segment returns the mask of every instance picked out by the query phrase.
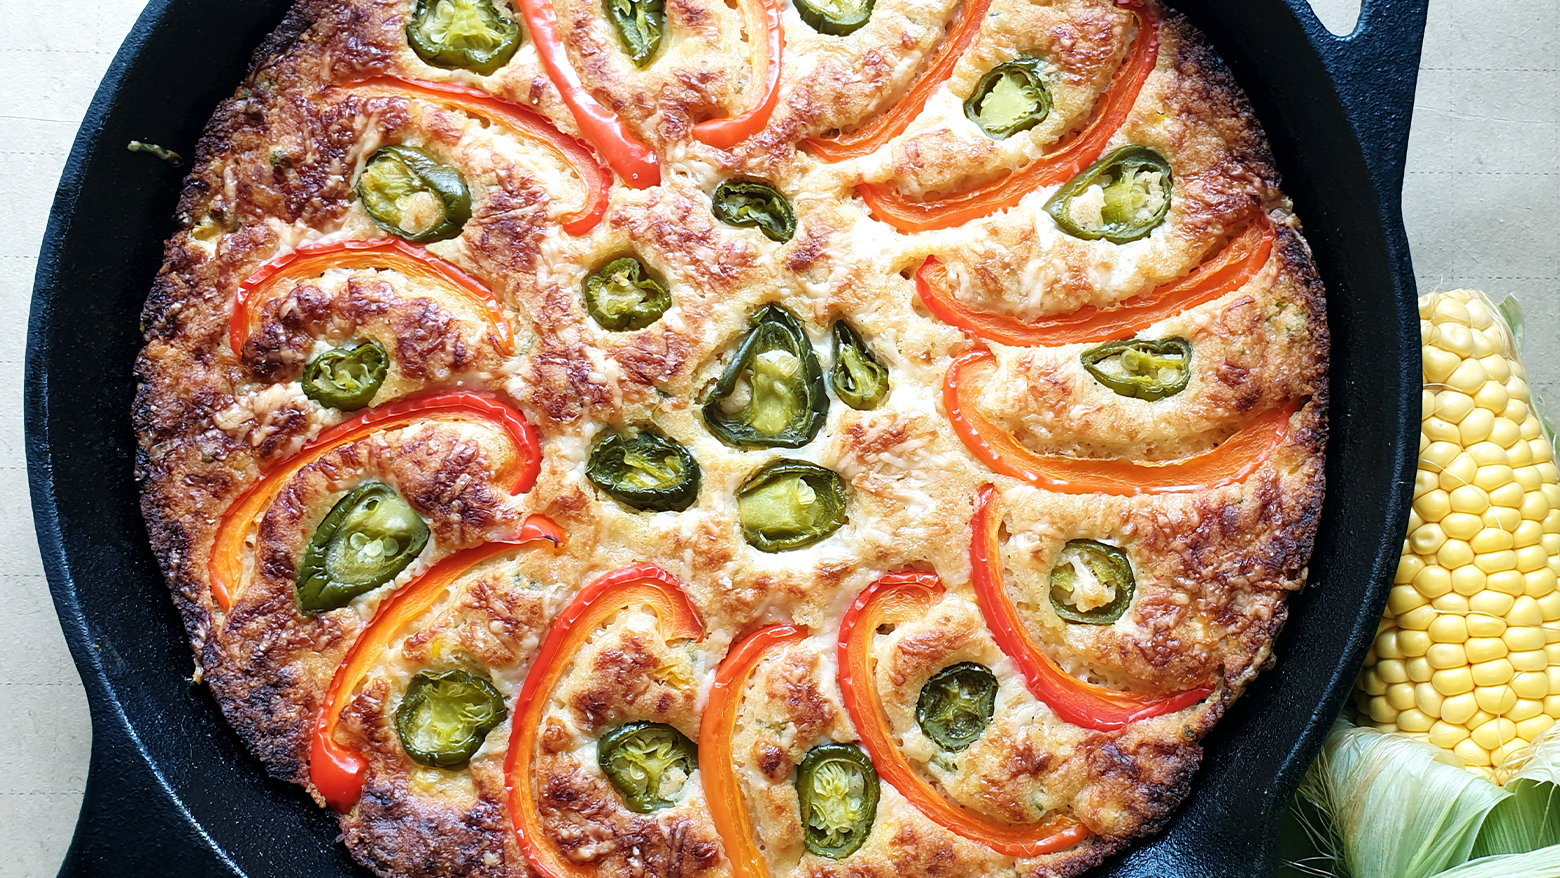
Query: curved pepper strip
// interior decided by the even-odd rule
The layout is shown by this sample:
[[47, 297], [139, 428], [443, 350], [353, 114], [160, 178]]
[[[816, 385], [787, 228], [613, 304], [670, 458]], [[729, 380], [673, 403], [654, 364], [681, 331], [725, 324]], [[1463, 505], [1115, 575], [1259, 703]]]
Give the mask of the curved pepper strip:
[[987, 846], [998, 853], [1015, 857], [1032, 857], [1068, 849], [1090, 836], [1090, 829], [1071, 818], [1056, 814], [1036, 824], [1012, 824], [999, 821], [944, 798], [905, 758], [882, 709], [874, 670], [873, 639], [880, 626], [900, 624], [924, 617], [944, 594], [944, 585], [935, 573], [905, 572], [884, 575], [865, 589], [845, 614], [838, 637], [839, 680], [845, 705], [878, 773], [927, 818], [959, 835]]
[[208, 579], [214, 600], [223, 611], [231, 608], [232, 598], [244, 581], [246, 544], [249, 530], [270, 505], [282, 486], [300, 470], [334, 450], [372, 434], [427, 420], [464, 420], [485, 423], [506, 433], [514, 446], [516, 462], [497, 477], [500, 483], [508, 481], [512, 495], [530, 490], [540, 472], [541, 456], [536, 430], [517, 411], [490, 394], [470, 391], [440, 391], [398, 400], [373, 408], [321, 432], [294, 456], [268, 470], [230, 505], [219, 521], [208, 561]]
[[315, 722], [309, 766], [310, 780], [330, 807], [345, 814], [360, 799], [367, 760], [338, 743], [334, 736], [339, 715], [365, 676], [391, 645], [395, 636], [414, 620], [429, 611], [448, 591], [451, 586], [481, 563], [519, 547], [544, 542], [561, 547], [565, 536], [557, 524], [540, 515], [529, 516], [513, 535], [456, 553], [438, 562], [385, 600], [353, 643], [335, 672]]
[[701, 772], [709, 813], [731, 866], [732, 878], [768, 878], [769, 873], [755, 839], [753, 825], [737, 775], [733, 741], [744, 691], [754, 670], [771, 649], [806, 639], [807, 631], [797, 626], [775, 625], [755, 631], [733, 646], [719, 667], [700, 726]]
[[235, 355], [239, 355], [251, 334], [252, 312], [275, 285], [285, 280], [299, 280], [316, 277], [331, 269], [386, 269], [396, 271], [410, 279], [443, 287], [472, 300], [482, 308], [482, 316], [489, 325], [501, 352], [507, 355], [513, 351], [513, 329], [495, 293], [479, 279], [421, 247], [392, 236], [379, 238], [304, 245], [267, 261], [238, 285], [229, 321], [229, 343]]
[[1268, 459], [1288, 433], [1290, 416], [1299, 408], [1298, 400], [1263, 413], [1211, 451], [1179, 460], [1163, 463], [1140, 463], [1117, 460], [1041, 455], [1027, 448], [980, 412], [975, 399], [996, 366], [994, 354], [979, 349], [956, 358], [944, 376], [943, 403], [952, 426], [968, 449], [992, 470], [1046, 490], [1070, 494], [1105, 494], [1123, 496], [1187, 492], [1214, 488], [1242, 481]]
[[518, 5], [534, 41], [544, 69], [570, 111], [586, 140], [600, 152], [609, 166], [632, 188], [641, 189], [658, 185], [662, 179], [657, 156], [628, 127], [617, 115], [603, 106], [589, 93], [569, 59], [567, 51], [559, 35], [559, 28], [551, 0], [518, 0]]
[[575, 139], [559, 131], [543, 116], [523, 106], [497, 97], [485, 91], [453, 83], [408, 79], [390, 75], [377, 75], [335, 87], [339, 89], [371, 97], [404, 97], [449, 106], [503, 127], [547, 149], [579, 176], [584, 187], [584, 200], [581, 206], [562, 218], [562, 228], [571, 235], [582, 235], [599, 223], [606, 211], [611, 180], [610, 172], [592, 151]]
[[1155, 9], [1136, 0], [1117, 0], [1117, 5], [1134, 10], [1139, 26], [1127, 60], [1119, 67], [1099, 104], [1099, 110], [1087, 127], [1063, 145], [1029, 165], [991, 183], [946, 198], [914, 202], [904, 196], [895, 184], [862, 184], [857, 187], [873, 216], [902, 232], [915, 232], [953, 227], [1017, 205], [1030, 191], [1067, 182], [1097, 159], [1125, 121], [1157, 59], [1159, 15]]
[[[747, 109], [733, 116], [708, 120], [695, 125], [691, 133], [695, 139], [719, 149], [730, 149], [766, 127], [778, 100], [784, 43], [779, 0], [742, 0], [750, 46], [753, 83], [762, 83], [761, 90]], [[762, 40], [752, 37], [762, 31]]]
[[1060, 719], [1071, 724], [1100, 731], [1114, 731], [1135, 722], [1181, 710], [1206, 698], [1213, 690], [1203, 687], [1157, 698], [1107, 689], [1075, 678], [1060, 668], [1032, 638], [1005, 589], [998, 534], [1001, 518], [995, 509], [996, 489], [988, 483], [976, 496], [970, 550], [972, 585], [983, 616], [999, 647], [1020, 669], [1032, 694], [1052, 709]]
[[901, 134], [922, 111], [930, 97], [950, 78], [963, 54], [978, 33], [990, 4], [990, 0], [965, 0], [958, 17], [948, 28], [941, 45], [928, 67], [900, 100], [851, 132], [831, 138], [806, 138], [801, 143], [829, 163], [868, 155]]
[[705, 631], [701, 619], [674, 576], [652, 564], [636, 564], [603, 574], [580, 591], [551, 624], [516, 700], [505, 770], [508, 811], [517, 840], [531, 870], [543, 878], [584, 878], [588, 873], [571, 863], [545, 838], [534, 789], [537, 739], [549, 696], [570, 665], [571, 660], [597, 630], [613, 616], [631, 606], [647, 603], [656, 615], [665, 641], [702, 640]]
[[1110, 341], [1130, 337], [1153, 324], [1236, 291], [1252, 280], [1268, 261], [1275, 235], [1273, 228], [1263, 217], [1229, 242], [1218, 254], [1182, 278], [1160, 286], [1146, 294], [1105, 310], [1088, 305], [1069, 314], [1028, 323], [1007, 315], [973, 308], [959, 301], [948, 283], [946, 267], [934, 257], [928, 257], [916, 273], [917, 293], [932, 315], [981, 339], [1014, 346], [1049, 346]]

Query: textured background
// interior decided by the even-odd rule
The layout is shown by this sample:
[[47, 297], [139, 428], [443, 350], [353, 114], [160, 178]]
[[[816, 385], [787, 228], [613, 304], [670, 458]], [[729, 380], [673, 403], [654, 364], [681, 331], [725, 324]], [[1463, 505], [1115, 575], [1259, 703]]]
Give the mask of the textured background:
[[[35, 544], [26, 486], [21, 404], [26, 318], [37, 252], [56, 184], [82, 114], [113, 54], [143, 6], [142, 0], [0, 0], [0, 18], [12, 32], [0, 52], [0, 211], [13, 231], [0, 241], [0, 658], [0, 878], [54, 875], [71, 836], [85, 780], [91, 734], [84, 696], [54, 615]], [[1560, 399], [1560, 227], [1554, 216], [1560, 201], [1560, 20], [1553, 0], [1437, 0], [1432, 4], [1419, 84], [1404, 195], [1405, 215], [1421, 291], [1478, 286], [1496, 297], [1516, 293], [1529, 314], [1527, 366], [1554, 411]], [[1349, 31], [1357, 13], [1357, 0], [1313, 0], [1320, 16], [1334, 31]]]

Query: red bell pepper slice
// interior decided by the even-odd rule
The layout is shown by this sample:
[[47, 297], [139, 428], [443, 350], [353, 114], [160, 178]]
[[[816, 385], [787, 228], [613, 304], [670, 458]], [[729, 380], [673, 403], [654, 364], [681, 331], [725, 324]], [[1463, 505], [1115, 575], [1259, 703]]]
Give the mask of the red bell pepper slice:
[[848, 134], [840, 134], [831, 138], [806, 138], [801, 143], [825, 161], [834, 162], [868, 155], [901, 134], [922, 111], [932, 95], [952, 74], [962, 56], [979, 31], [991, 0], [965, 0], [957, 17], [949, 26], [941, 44], [927, 69], [913, 84], [900, 100]]
[[1067, 675], [1034, 641], [1008, 595], [1004, 582], [998, 535], [1001, 517], [995, 508], [996, 488], [988, 483], [976, 496], [970, 550], [973, 588], [985, 621], [999, 647], [1020, 669], [1033, 696], [1048, 705], [1059, 718], [1071, 724], [1100, 731], [1114, 731], [1135, 722], [1182, 710], [1206, 698], [1213, 690], [1203, 687], [1159, 697], [1110, 690]]
[[1158, 57], [1159, 12], [1139, 0], [1117, 0], [1117, 5], [1134, 10], [1139, 27], [1126, 61], [1118, 68], [1107, 90], [1096, 104], [1097, 113], [1085, 129], [1053, 151], [1029, 165], [991, 183], [949, 197], [925, 201], [911, 201], [894, 184], [862, 184], [857, 188], [874, 217], [905, 233], [953, 227], [1017, 205], [1030, 191], [1067, 182], [1097, 159], [1125, 121]]
[[345, 814], [360, 799], [367, 760], [336, 742], [334, 735], [340, 714], [370, 669], [378, 662], [397, 634], [441, 600], [453, 584], [483, 562], [519, 547], [545, 542], [561, 546], [565, 538], [560, 527], [543, 516], [529, 516], [512, 536], [458, 552], [438, 562], [385, 600], [350, 647], [334, 675], [316, 719], [311, 745], [310, 780], [330, 807]]
[[839, 680], [845, 705], [877, 772], [927, 818], [962, 837], [986, 845], [998, 853], [1015, 857], [1031, 857], [1066, 850], [1091, 835], [1088, 827], [1065, 815], [1052, 815], [1038, 823], [1017, 825], [996, 820], [943, 797], [904, 757], [882, 708], [874, 672], [873, 639], [881, 625], [896, 625], [924, 617], [944, 594], [944, 585], [935, 573], [903, 572], [884, 575], [865, 589], [844, 616], [838, 636]]
[[208, 562], [208, 579], [215, 603], [225, 611], [231, 608], [232, 600], [246, 578], [245, 550], [250, 528], [269, 507], [282, 486], [297, 472], [334, 450], [372, 434], [427, 420], [463, 420], [486, 424], [503, 431], [514, 446], [515, 462], [497, 476], [500, 483], [508, 482], [512, 495], [530, 490], [540, 472], [541, 456], [536, 430], [516, 410], [489, 394], [470, 391], [437, 391], [387, 403], [367, 411], [321, 432], [294, 456], [264, 471], [260, 479], [236, 498], [219, 520]]
[[395, 237], [387, 236], [381, 238], [306, 244], [265, 262], [238, 285], [229, 322], [229, 343], [235, 355], [240, 354], [251, 333], [252, 313], [275, 285], [285, 280], [299, 281], [319, 276], [329, 269], [387, 269], [396, 271], [410, 279], [442, 287], [470, 299], [479, 305], [501, 352], [507, 355], [513, 352], [513, 329], [496, 294], [479, 279], [422, 248]]
[[719, 666], [701, 722], [699, 738], [701, 775], [711, 818], [731, 866], [732, 878], [768, 878], [769, 872], [755, 840], [753, 824], [737, 775], [733, 742], [744, 692], [753, 672], [769, 651], [785, 644], [798, 642], [808, 637], [805, 629], [789, 625], [773, 625], [753, 632], [732, 647]]
[[674, 576], [652, 564], [636, 564], [603, 574], [580, 591], [551, 624], [517, 698], [505, 768], [508, 811], [516, 838], [531, 870], [543, 878], [583, 878], [590, 873], [571, 863], [546, 839], [535, 795], [535, 756], [538, 734], [551, 692], [568, 669], [573, 657], [603, 623], [630, 606], [647, 603], [656, 615], [665, 641], [702, 640], [705, 630], [701, 619]]
[[556, 16], [550, 0], [518, 0], [518, 5], [533, 39], [544, 69], [587, 140], [601, 153], [610, 167], [632, 188], [641, 189], [658, 185], [662, 179], [657, 155], [641, 141], [615, 113], [600, 104], [588, 91], [573, 66], [560, 36]]
[[1267, 411], [1211, 451], [1176, 461], [1155, 463], [1042, 455], [1030, 450], [979, 411], [975, 399], [996, 367], [995, 356], [979, 349], [955, 358], [944, 377], [943, 404], [953, 428], [970, 451], [992, 470], [1046, 490], [1070, 494], [1105, 494], [1123, 496], [1187, 492], [1215, 488], [1244, 480], [1272, 455], [1288, 433], [1290, 416], [1299, 408], [1298, 400]]
[[336, 87], [369, 97], [404, 97], [449, 106], [501, 126], [547, 149], [579, 176], [585, 191], [583, 205], [563, 217], [562, 226], [570, 235], [581, 235], [593, 228], [605, 214], [611, 182], [611, 173], [592, 151], [577, 140], [560, 132], [543, 116], [527, 108], [477, 89], [453, 83], [408, 79], [391, 75], [377, 75]]
[[766, 127], [778, 101], [784, 44], [780, 4], [775, 0], [742, 0], [746, 34], [762, 34], [762, 39], [749, 39], [753, 82], [760, 85], [748, 108], [732, 116], [708, 120], [695, 125], [692, 130], [693, 138], [719, 149], [730, 149]]
[[1250, 225], [1215, 256], [1184, 277], [1114, 307], [1101, 310], [1090, 305], [1061, 316], [1026, 323], [1008, 315], [970, 307], [957, 299], [947, 280], [947, 268], [934, 257], [928, 257], [916, 273], [917, 293], [930, 312], [937, 318], [982, 339], [1012, 346], [1047, 346], [1110, 341], [1131, 336], [1153, 324], [1237, 290], [1252, 280], [1268, 261], [1275, 235], [1265, 216]]

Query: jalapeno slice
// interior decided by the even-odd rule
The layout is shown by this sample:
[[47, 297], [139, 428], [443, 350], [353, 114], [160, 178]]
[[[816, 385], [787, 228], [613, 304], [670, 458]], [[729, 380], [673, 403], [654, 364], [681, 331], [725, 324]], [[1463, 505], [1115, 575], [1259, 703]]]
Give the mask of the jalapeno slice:
[[751, 545], [762, 551], [774, 553], [805, 547], [826, 538], [846, 522], [846, 496], [843, 482], [837, 474], [823, 467], [803, 461], [780, 459], [765, 465], [748, 477], [737, 491], [738, 516], [744, 536]]
[[986, 666], [972, 662], [962, 662], [946, 668], [930, 677], [922, 688], [917, 702], [916, 717], [923, 733], [943, 749], [952, 752], [962, 751], [979, 738], [993, 717], [998, 684], [995, 676]]
[[874, 0], [794, 0], [794, 4], [801, 19], [818, 32], [829, 35], [845, 36], [859, 29], [869, 21], [874, 7]]
[[656, 432], [640, 430], [632, 433], [608, 433], [597, 439], [592, 447], [586, 470], [586, 477], [598, 488], [620, 502], [635, 509], [655, 511], [683, 511], [696, 500], [700, 484], [700, 467], [690, 451], [679, 443]]
[[347, 412], [358, 410], [370, 404], [386, 377], [389, 358], [384, 348], [377, 341], [369, 341], [350, 347], [333, 348], [311, 358], [305, 367], [301, 383], [304, 394], [324, 406]]
[[296, 586], [300, 609], [308, 615], [345, 607], [352, 599], [392, 580], [416, 558], [428, 541], [429, 527], [391, 487], [381, 482], [368, 481], [355, 488], [332, 507], [315, 531], [297, 571]]
[[413, 761], [426, 766], [449, 769], [464, 768], [482, 744], [488, 734], [508, 716], [502, 695], [489, 680], [460, 669], [440, 672], [421, 671], [411, 680], [395, 714], [395, 727], [403, 749]]
[[1065, 621], [1099, 626], [1110, 625], [1122, 616], [1132, 601], [1135, 591], [1135, 579], [1129, 558], [1121, 548], [1093, 540], [1070, 540], [1066, 544], [1049, 578], [1051, 603], [1057, 615]]
[[889, 390], [888, 370], [876, 360], [859, 335], [844, 319], [834, 321], [832, 329], [834, 344], [834, 363], [830, 373], [831, 384], [840, 400], [855, 410], [870, 410], [880, 404]]
[[423, 61], [433, 66], [449, 69], [466, 69], [482, 75], [491, 74], [511, 60], [521, 42], [521, 30], [516, 21], [502, 14], [491, 0], [418, 0], [406, 30], [408, 44]]
[[1158, 152], [1146, 147], [1133, 145], [1120, 148], [1101, 158], [1072, 179], [1047, 201], [1045, 209], [1065, 233], [1087, 240], [1103, 239], [1119, 245], [1143, 238], [1163, 222], [1170, 208], [1173, 182], [1170, 164]]
[[1043, 75], [1043, 63], [1037, 58], [1019, 58], [997, 65], [985, 74], [964, 104], [965, 115], [992, 139], [1000, 140], [1033, 127], [1048, 117], [1053, 101]]
[[708, 430], [726, 444], [739, 447], [774, 447], [799, 448], [813, 439], [826, 421], [829, 404], [821, 366], [801, 323], [789, 310], [771, 303], [750, 317], [751, 328], [701, 405]]
[[592, 318], [605, 329], [616, 332], [640, 330], [656, 322], [671, 305], [671, 296], [665, 281], [635, 258], [624, 257], [610, 261], [587, 276], [583, 284], [586, 307]]
[[622, 46], [636, 67], [643, 68], [649, 64], [661, 43], [665, 27], [665, 0], [605, 0], [606, 10], [617, 31]]
[[1176, 395], [1185, 389], [1189, 383], [1192, 347], [1187, 340], [1178, 337], [1161, 340], [1130, 339], [1107, 343], [1085, 351], [1080, 358], [1083, 366], [1095, 380], [1119, 395], [1149, 401], [1153, 401]]
[[634, 812], [648, 813], [676, 804], [698, 764], [697, 746], [673, 726], [654, 722], [631, 722], [608, 731], [598, 742], [598, 764], [623, 799], [625, 806]]
[[713, 195], [713, 212], [717, 219], [729, 225], [740, 227], [757, 227], [764, 236], [775, 242], [784, 243], [790, 240], [795, 233], [796, 221], [791, 205], [779, 191], [767, 182], [750, 179], [733, 179], [721, 183]]
[[833, 859], [843, 859], [858, 850], [870, 835], [879, 799], [879, 777], [870, 759], [860, 747], [848, 744], [830, 743], [812, 748], [798, 766], [796, 782], [806, 851]]
[[470, 193], [462, 175], [451, 166], [439, 162], [417, 148], [390, 144], [380, 148], [370, 157], [358, 179], [356, 191], [370, 217], [384, 230], [411, 242], [428, 243], [456, 237], [470, 217], [472, 210]]

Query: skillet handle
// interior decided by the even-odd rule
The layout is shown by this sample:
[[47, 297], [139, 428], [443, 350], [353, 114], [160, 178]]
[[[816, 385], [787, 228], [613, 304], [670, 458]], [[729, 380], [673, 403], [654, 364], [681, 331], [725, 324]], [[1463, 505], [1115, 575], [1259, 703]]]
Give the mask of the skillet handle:
[[1294, 10], [1336, 88], [1349, 121], [1359, 141], [1378, 192], [1396, 202], [1402, 187], [1413, 104], [1429, 0], [1363, 0], [1356, 30], [1346, 36], [1335, 36], [1322, 25], [1306, 0], [1284, 0]]

